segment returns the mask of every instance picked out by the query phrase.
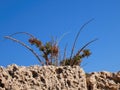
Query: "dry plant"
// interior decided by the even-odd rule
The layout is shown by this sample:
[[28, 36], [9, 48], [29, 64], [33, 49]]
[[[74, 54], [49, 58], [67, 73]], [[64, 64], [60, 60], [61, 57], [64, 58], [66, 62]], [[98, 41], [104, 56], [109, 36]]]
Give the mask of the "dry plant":
[[[55, 41], [47, 42], [44, 44], [39, 40], [32, 35], [26, 32], [18, 32], [11, 35], [7, 36], [4, 37], [6, 38], [16, 42], [20, 44], [25, 47], [32, 52], [39, 61], [41, 65], [53, 65], [51, 64], [57, 65], [57, 63], [54, 64], [52, 61], [54, 60], [52, 59], [57, 60], [59, 51], [59, 47], [58, 47], [56, 42]], [[29, 40], [28, 40], [31, 45], [35, 45], [41, 52], [42, 54], [43, 55], [39, 55], [30, 47], [21, 41], [14, 38], [12, 36], [16, 34], [25, 34], [30, 36]], [[41, 61], [43, 60], [40, 59], [40, 56], [41, 56], [45, 59], [45, 63]]]
[[[26, 48], [34, 54], [34, 55], [38, 60], [42, 66], [45, 65], [56, 65], [56, 66], [58, 65], [59, 55], [60, 52], [58, 44], [60, 42], [57, 42], [57, 41], [53, 39], [50, 41], [45, 43], [45, 44], [40, 40], [39, 40], [31, 34], [30, 34], [26, 32], [18, 32], [11, 35], [7, 36], [4, 37], [7, 39], [9, 39], [20, 44]], [[85, 49], [88, 45], [97, 40], [98, 39], [95, 39], [87, 43], [80, 49], [79, 49], [77, 53], [73, 56], [74, 52], [75, 45], [80, 34], [80, 33], [85, 26], [93, 20], [92, 18], [91, 20], [90, 20], [84, 24], [82, 26], [78, 32], [75, 38], [72, 49], [71, 54], [69, 58], [66, 58], [66, 54], [67, 44], [65, 47], [64, 51], [63, 60], [61, 60], [60, 65], [64, 66], [65, 64], [65, 66], [68, 65], [72, 66], [75, 65], [80, 65], [82, 60], [82, 58], [88, 57], [92, 54], [91, 53], [89, 49]], [[29, 36], [30, 38], [29, 37], [28, 41], [31, 45], [35, 45], [38, 48], [42, 55], [38, 55], [31, 47], [27, 45], [23, 42], [12, 37], [13, 36], [17, 34], [24, 34]], [[40, 59], [43, 58], [44, 60], [44, 61]]]
[[[85, 49], [88, 45], [97, 40], [98, 39], [95, 39], [87, 43], [80, 49], [79, 49], [77, 53], [73, 56], [74, 50], [76, 43], [81, 31], [82, 31], [84, 27], [92, 21], [95, 19], [92, 19], [82, 25], [75, 38], [72, 49], [71, 53], [70, 58], [64, 59], [60, 62], [60, 65], [70, 65], [71, 66], [76, 65], [80, 65], [82, 61], [82, 57], [83, 58], [87, 57], [91, 55], [91, 53], [89, 49]], [[66, 55], [65, 53], [64, 55]], [[65, 50], [66, 52], [66, 49]], [[82, 53], [82, 54], [81, 55], [81, 53]]]
[[78, 51], [74, 56], [70, 58], [64, 59], [60, 62], [60, 65], [65, 65], [63, 66], [70, 65], [71, 66], [76, 65], [80, 65], [82, 61], [83, 58], [88, 57], [92, 54], [91, 53], [89, 49], [85, 49], [88, 45], [97, 40], [98, 39], [95, 39], [91, 41], [86, 44], [80, 49]]

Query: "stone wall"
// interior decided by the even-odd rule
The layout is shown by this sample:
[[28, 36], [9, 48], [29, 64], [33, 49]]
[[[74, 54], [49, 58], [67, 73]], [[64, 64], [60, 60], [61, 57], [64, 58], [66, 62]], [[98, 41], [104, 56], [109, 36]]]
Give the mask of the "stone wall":
[[120, 72], [115, 73], [105, 72], [96, 72], [88, 74], [85, 73], [83, 69], [78, 66], [72, 66], [74, 67], [66, 66], [57, 66], [59, 67], [53, 66], [36, 66], [38, 65], [26, 67], [24, 66], [11, 65], [6, 68], [2, 67], [0, 67], [0, 90], [120, 90]]

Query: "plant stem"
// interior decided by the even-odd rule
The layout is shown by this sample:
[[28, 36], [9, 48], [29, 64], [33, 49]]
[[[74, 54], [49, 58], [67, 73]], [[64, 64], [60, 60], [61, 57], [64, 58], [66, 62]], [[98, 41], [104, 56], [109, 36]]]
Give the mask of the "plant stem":
[[74, 50], [76, 42], [80, 34], [80, 33], [86, 25], [92, 21], [94, 20], [92, 19], [82, 25], [75, 38], [72, 49], [70, 59], [71, 61]]
[[97, 40], [99, 40], [97, 38], [93, 40], [84, 45], [77, 53], [75, 56], [78, 56], [82, 50], [88, 46], [88, 45]]
[[25, 47], [33, 53], [39, 61], [41, 65], [45, 65], [44, 64], [41, 60], [40, 58], [35, 51], [24, 43], [16, 39], [9, 36], [5, 36], [4, 38], [9, 39], [18, 43]]

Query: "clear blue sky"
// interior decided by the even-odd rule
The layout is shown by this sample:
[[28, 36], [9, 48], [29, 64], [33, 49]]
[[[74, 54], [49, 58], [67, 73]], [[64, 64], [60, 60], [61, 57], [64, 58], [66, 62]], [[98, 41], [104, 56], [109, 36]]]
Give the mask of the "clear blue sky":
[[[75, 52], [79, 49], [86, 43], [91, 40], [95, 38], [98, 38], [99, 40], [91, 44], [88, 48], [91, 50], [92, 54], [88, 59], [83, 59], [82, 65], [83, 67], [86, 72], [101, 71], [105, 70], [108, 71], [115, 72], [120, 70], [120, 0], [1, 0], [0, 3], [0, 65], [5, 66], [15, 63], [15, 64], [28, 66], [30, 65], [39, 64], [38, 60], [34, 56], [34, 55], [25, 48], [22, 46], [12, 41], [4, 39], [3, 36], [12, 34], [16, 32], [27, 32], [31, 33], [38, 38], [44, 42], [50, 40], [51, 36], [53, 36], [59, 38], [65, 33], [69, 32], [61, 41], [59, 45], [60, 45], [61, 51], [62, 53], [66, 43], [68, 43], [67, 53], [70, 55], [70, 51], [76, 34], [80, 28], [82, 24], [83, 24], [92, 18], [94, 18], [94, 21], [93, 21], [86, 26], [81, 33], [80, 36], [76, 45]], [[17, 35], [14, 37], [25, 42], [27, 42], [28, 38], [24, 35]], [[32, 48], [36, 50], [33, 46]]]

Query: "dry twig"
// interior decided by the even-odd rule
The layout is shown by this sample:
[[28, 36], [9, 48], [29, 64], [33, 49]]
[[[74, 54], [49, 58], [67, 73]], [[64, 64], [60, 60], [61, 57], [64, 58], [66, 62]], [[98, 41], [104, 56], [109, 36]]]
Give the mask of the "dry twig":
[[80, 33], [86, 25], [92, 21], [94, 20], [92, 19], [90, 20], [84, 24], [82, 26], [78, 32], [75, 38], [72, 49], [70, 59], [71, 61], [72, 57], [74, 50], [76, 42], [80, 34]]
[[39, 61], [41, 65], [44, 65], [40, 58], [35, 51], [24, 43], [19, 40], [16, 39], [10, 36], [6, 36], [3, 38], [9, 39], [18, 43], [25, 47], [33, 53]]

